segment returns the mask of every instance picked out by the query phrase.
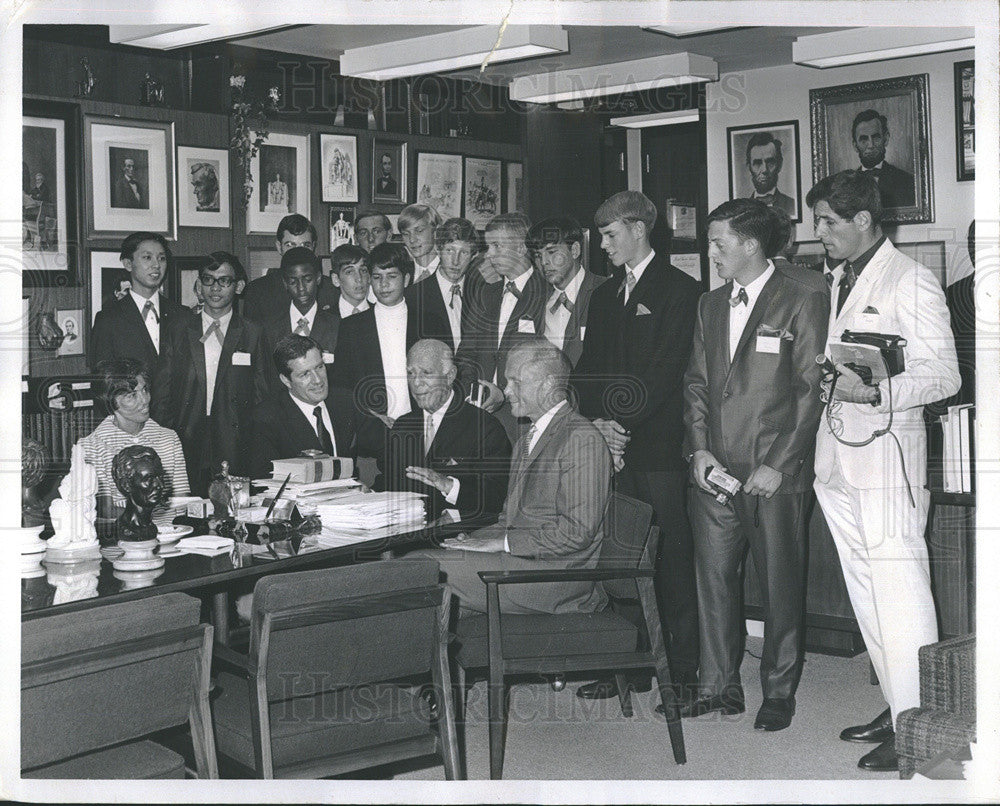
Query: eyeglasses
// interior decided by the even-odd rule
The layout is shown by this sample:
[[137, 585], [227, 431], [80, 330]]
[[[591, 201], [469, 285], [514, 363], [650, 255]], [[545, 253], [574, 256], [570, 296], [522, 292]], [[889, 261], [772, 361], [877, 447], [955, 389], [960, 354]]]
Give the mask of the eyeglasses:
[[386, 229], [381, 227], [377, 227], [369, 229], [357, 229], [356, 232], [359, 237], [373, 237], [378, 236], [386, 232]]
[[202, 286], [207, 287], [211, 287], [217, 284], [223, 288], [228, 288], [232, 286], [237, 282], [237, 278], [230, 276], [213, 277], [209, 275], [199, 275], [199, 280]]

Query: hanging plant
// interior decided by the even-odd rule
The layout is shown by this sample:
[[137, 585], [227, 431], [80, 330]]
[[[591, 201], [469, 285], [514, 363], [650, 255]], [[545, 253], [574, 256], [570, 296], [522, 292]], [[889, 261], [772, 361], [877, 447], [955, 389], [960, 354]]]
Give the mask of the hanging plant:
[[278, 87], [271, 87], [264, 101], [255, 99], [246, 90], [246, 75], [234, 75], [230, 76], [230, 84], [232, 100], [231, 111], [233, 133], [230, 146], [243, 170], [243, 193], [242, 208], [246, 210], [253, 191], [252, 161], [269, 135], [268, 113], [276, 112], [280, 96]]

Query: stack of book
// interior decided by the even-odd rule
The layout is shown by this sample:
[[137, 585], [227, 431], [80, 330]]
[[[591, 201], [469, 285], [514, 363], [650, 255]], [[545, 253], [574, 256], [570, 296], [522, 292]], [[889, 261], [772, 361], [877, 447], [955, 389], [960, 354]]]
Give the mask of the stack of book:
[[975, 406], [971, 404], [949, 406], [947, 413], [941, 416], [943, 436], [943, 487], [945, 492], [960, 493], [975, 493], [974, 464], [975, 460], [974, 447]]

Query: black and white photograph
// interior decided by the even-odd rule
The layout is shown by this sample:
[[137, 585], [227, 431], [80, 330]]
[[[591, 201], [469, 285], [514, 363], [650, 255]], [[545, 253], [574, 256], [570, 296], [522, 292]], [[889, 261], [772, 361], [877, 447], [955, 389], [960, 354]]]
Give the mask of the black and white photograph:
[[81, 309], [55, 310], [55, 320], [63, 334], [63, 340], [57, 351], [58, 356], [75, 356], [84, 354], [84, 311]]
[[273, 235], [281, 219], [292, 213], [309, 214], [310, 207], [310, 136], [271, 132], [252, 161], [253, 187], [246, 214], [248, 233], [269, 233]]
[[464, 161], [464, 207], [465, 217], [472, 222], [477, 229], [484, 229], [491, 218], [501, 212], [501, 162], [496, 160], [466, 157]]
[[954, 63], [954, 71], [957, 162], [958, 181], [970, 181], [975, 179], [975, 60]]
[[372, 175], [371, 198], [374, 203], [405, 204], [407, 200], [407, 143], [374, 137], [371, 142], [371, 155]]
[[792, 222], [801, 222], [802, 213], [799, 132], [797, 120], [728, 128], [730, 198], [754, 198], [785, 214]]
[[90, 283], [90, 313], [89, 320], [92, 324], [97, 314], [105, 305], [122, 299], [128, 296], [132, 288], [132, 284], [129, 271], [123, 266], [118, 251], [91, 250], [89, 279]]
[[357, 244], [354, 232], [355, 210], [353, 206], [347, 205], [329, 205], [329, 236], [330, 252], [344, 244]]
[[180, 226], [228, 228], [230, 224], [230, 213], [229, 154], [227, 150], [177, 146], [178, 222]]
[[462, 155], [427, 152], [417, 152], [417, 186], [416, 203], [432, 206], [443, 219], [459, 217], [462, 211]]
[[352, 135], [340, 135], [321, 133], [319, 138], [321, 159], [322, 201], [337, 203], [358, 202], [358, 175], [357, 138]]

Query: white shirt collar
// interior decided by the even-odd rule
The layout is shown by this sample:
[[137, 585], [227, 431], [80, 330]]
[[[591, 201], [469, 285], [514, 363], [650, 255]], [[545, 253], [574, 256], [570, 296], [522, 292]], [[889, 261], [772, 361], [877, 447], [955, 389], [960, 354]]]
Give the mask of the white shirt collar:
[[[446, 304], [449, 302], [451, 288], [455, 283], [445, 277], [443, 273], [437, 270], [434, 275], [437, 280]], [[464, 282], [467, 274], [465, 274], [456, 282], [464, 293]]]
[[865, 172], [877, 169], [881, 169], [885, 167], [885, 161], [884, 159], [876, 165], [871, 168], [866, 168], [862, 166], [861, 167], [862, 172]]
[[[523, 290], [534, 271], [534, 267], [529, 267], [527, 271], [516, 277], [513, 281], [518, 291], [523, 291]], [[503, 279], [505, 288], [509, 278], [504, 277]]]
[[[353, 314], [355, 305], [352, 303], [341, 293], [338, 300], [339, 310], [342, 318], [345, 318]], [[359, 313], [365, 310], [369, 307], [369, 303], [367, 299], [364, 299], [359, 303], [357, 305]]]
[[415, 274], [425, 273], [430, 274], [435, 273], [440, 261], [440, 257], [435, 250], [432, 260], [425, 265], [421, 265], [414, 259]]
[[562, 400], [543, 414], [534, 424], [535, 432], [534, 439], [535, 443], [548, 426], [554, 417], [567, 402], [566, 400]]
[[224, 337], [226, 333], [233, 314], [232, 307], [227, 313], [216, 319], [207, 313], [204, 308], [201, 313], [202, 333], [206, 332], [213, 322], [218, 322], [221, 331]]
[[303, 314], [298, 309], [293, 302], [290, 303], [289, 314], [293, 332], [298, 324], [300, 318], [305, 317], [311, 330], [318, 310], [318, 302], [314, 302], [310, 309]]
[[135, 292], [134, 288], [130, 288], [129, 292], [135, 303], [141, 315], [147, 301], [151, 302], [158, 318], [160, 313], [159, 296], [160, 296], [159, 292], [154, 293], [148, 300]]
[[646, 269], [646, 268], [656, 255], [655, 250], [651, 249], [650, 253], [634, 267], [629, 267], [627, 263], [625, 264], [626, 272], [630, 270], [633, 274], [637, 283]]
[[773, 274], [775, 270], [774, 261], [768, 260], [767, 268], [754, 280], [746, 286], [741, 286], [737, 281], [733, 280], [733, 290], [731, 295], [731, 299], [737, 296], [740, 288], [745, 288], [748, 299], [747, 309], [752, 309], [755, 301], [759, 295], [764, 286]]
[[425, 421], [429, 418], [437, 424], [441, 420], [453, 401], [454, 395], [454, 390], [452, 390], [446, 400], [439, 408], [432, 412], [424, 411], [424, 415]]
[[561, 293], [565, 293], [569, 301], [575, 304], [581, 286], [585, 275], [585, 271], [581, 265], [576, 274], [562, 292], [558, 288], [554, 288], [553, 293], [550, 297], [550, 301], [555, 300]]
[[317, 405], [321, 407], [324, 423], [328, 429], [332, 426], [332, 422], [329, 422], [329, 414], [324, 400], [318, 404], [309, 404], [297, 397], [289, 391], [289, 397], [306, 417], [313, 430], [315, 430], [315, 423], [314, 410]]

